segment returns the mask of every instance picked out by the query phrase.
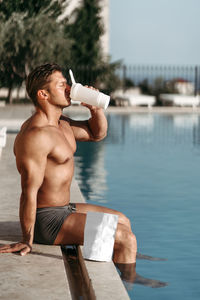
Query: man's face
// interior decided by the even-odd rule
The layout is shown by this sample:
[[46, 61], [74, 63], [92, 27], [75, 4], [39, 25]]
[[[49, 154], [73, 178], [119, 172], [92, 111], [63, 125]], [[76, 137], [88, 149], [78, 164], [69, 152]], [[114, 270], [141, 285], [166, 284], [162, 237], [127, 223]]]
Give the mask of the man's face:
[[70, 86], [68, 85], [66, 80], [61, 72], [57, 71], [50, 76], [50, 82], [48, 85], [48, 89], [49, 102], [52, 104], [57, 105], [55, 106], [65, 107], [69, 106], [71, 104], [70, 93]]

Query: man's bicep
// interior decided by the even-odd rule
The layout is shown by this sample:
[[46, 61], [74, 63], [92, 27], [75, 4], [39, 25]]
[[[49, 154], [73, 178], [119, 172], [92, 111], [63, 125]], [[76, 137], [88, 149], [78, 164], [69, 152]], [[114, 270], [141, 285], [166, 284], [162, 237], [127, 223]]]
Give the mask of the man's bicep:
[[42, 183], [44, 179], [45, 170], [47, 157], [39, 155], [41, 156], [39, 157], [27, 157], [22, 160], [20, 164], [20, 168], [21, 180], [22, 189], [29, 189], [29, 188], [38, 190]]
[[91, 141], [93, 140], [93, 136], [91, 131], [89, 127], [88, 121], [87, 120], [85, 121], [70, 121], [70, 124], [74, 134], [76, 140], [81, 141]]
[[39, 147], [38, 143], [35, 143], [27, 146], [26, 143], [23, 148], [19, 150], [16, 156], [17, 167], [21, 176], [21, 178], [22, 192], [26, 192], [32, 190], [37, 191], [41, 185], [44, 179], [44, 175], [47, 161], [47, 158], [48, 152], [45, 147]]
[[22, 179], [22, 184], [24, 184], [40, 186], [43, 180], [47, 161], [47, 156], [49, 155], [51, 148], [51, 141], [49, 136], [40, 130], [31, 130], [28, 134], [24, 136], [23, 142], [19, 143], [16, 148], [16, 161], [18, 170], [21, 175]]
[[63, 115], [62, 115], [60, 119], [68, 123], [70, 126], [73, 132], [73, 134], [76, 140], [79, 141], [92, 141], [93, 139], [92, 133], [89, 127], [89, 125], [88, 120], [81, 121], [75, 120], [70, 119], [70, 118]]

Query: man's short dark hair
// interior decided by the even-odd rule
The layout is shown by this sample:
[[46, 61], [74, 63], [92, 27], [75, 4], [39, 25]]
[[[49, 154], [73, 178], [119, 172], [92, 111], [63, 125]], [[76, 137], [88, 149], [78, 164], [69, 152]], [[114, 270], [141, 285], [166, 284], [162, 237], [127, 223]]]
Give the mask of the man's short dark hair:
[[37, 91], [41, 89], [46, 88], [47, 85], [50, 81], [49, 77], [55, 72], [58, 71], [62, 73], [62, 71], [61, 67], [57, 64], [51, 63], [53, 64], [47, 63], [49, 64], [44, 64], [35, 68], [33, 71], [31, 71], [26, 80], [26, 88], [28, 95], [33, 102], [35, 106], [38, 106], [37, 97]]

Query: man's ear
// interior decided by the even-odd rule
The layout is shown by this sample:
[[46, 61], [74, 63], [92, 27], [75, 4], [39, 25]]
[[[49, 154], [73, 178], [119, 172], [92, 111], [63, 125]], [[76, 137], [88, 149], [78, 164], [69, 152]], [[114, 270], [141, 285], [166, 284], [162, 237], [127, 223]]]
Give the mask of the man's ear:
[[46, 91], [44, 90], [38, 90], [37, 93], [38, 99], [42, 100], [46, 100], [48, 97], [48, 95]]

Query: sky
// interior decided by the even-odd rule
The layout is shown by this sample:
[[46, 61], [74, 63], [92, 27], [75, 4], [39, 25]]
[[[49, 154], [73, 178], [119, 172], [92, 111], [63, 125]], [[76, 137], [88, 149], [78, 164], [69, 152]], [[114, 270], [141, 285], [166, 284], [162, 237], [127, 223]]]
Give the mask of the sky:
[[122, 59], [125, 64], [151, 64], [196, 65], [200, 65], [200, 0], [110, 0], [110, 52], [112, 61]]

